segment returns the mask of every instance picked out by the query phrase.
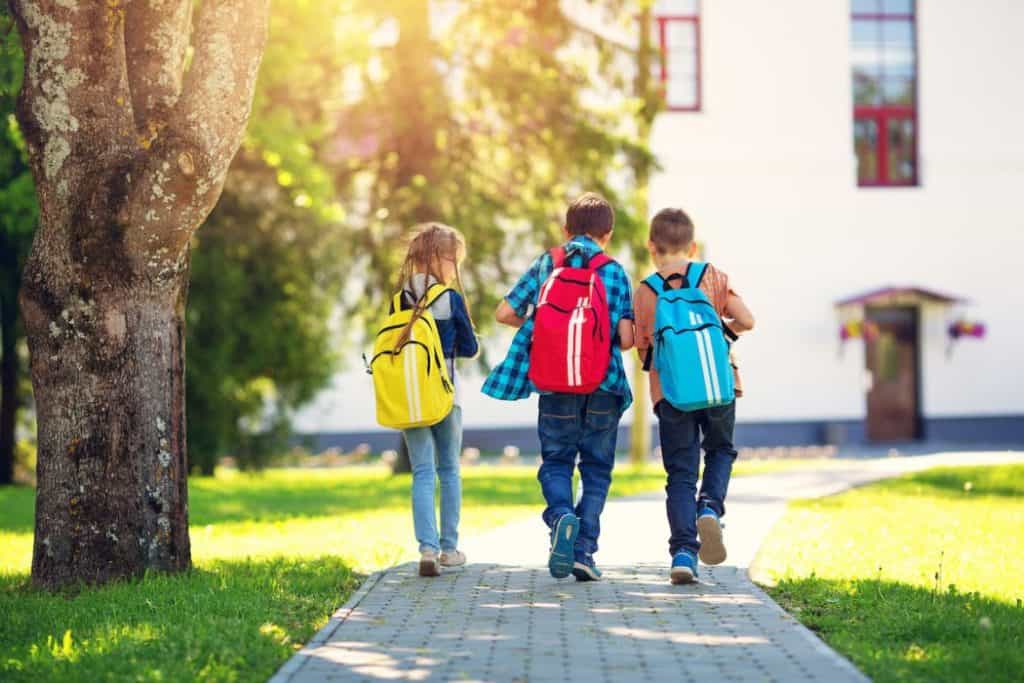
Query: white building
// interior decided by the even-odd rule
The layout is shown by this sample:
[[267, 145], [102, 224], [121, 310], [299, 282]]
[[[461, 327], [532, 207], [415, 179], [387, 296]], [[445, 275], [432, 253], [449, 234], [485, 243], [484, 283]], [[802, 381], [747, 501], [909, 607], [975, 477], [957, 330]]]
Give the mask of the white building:
[[[656, 119], [652, 145], [664, 169], [652, 180], [651, 209], [680, 206], [693, 217], [707, 258], [728, 272], [758, 318], [757, 331], [737, 344], [747, 394], [738, 403], [741, 444], [920, 439], [982, 443], [1024, 443], [1024, 294], [1016, 272], [1024, 254], [1024, 54], [1024, 3], [1015, 1], [895, 0], [662, 0], [656, 4], [658, 35], [666, 56], [663, 72], [669, 109]], [[483, 398], [466, 408], [466, 425], [528, 425], [534, 420], [533, 402], [508, 406]], [[948, 328], [957, 321], [983, 321], [988, 335], [952, 343]], [[840, 342], [840, 323], [867, 336]], [[366, 429], [372, 426], [372, 412], [360, 409]]]
[[[1024, 251], [1024, 125], [1024, 42], [1024, 3], [1000, 0], [969, 4], [947, 0], [789, 0], [780, 4], [746, 0], [664, 0], [657, 5], [664, 31], [669, 111], [657, 119], [652, 142], [665, 170], [652, 181], [652, 209], [677, 204], [692, 214], [708, 258], [727, 270], [759, 319], [758, 330], [738, 345], [747, 393], [738, 405], [741, 420], [794, 422], [815, 426], [844, 421], [855, 438], [869, 416], [875, 438], [1024, 440], [1024, 317], [1018, 309], [1024, 301], [1015, 273]], [[836, 302], [857, 293], [893, 287], [926, 288], [968, 300], [969, 306], [939, 304], [922, 294], [868, 298], [869, 340], [840, 341]], [[948, 327], [964, 315], [987, 324], [986, 338], [961, 340], [951, 348]], [[844, 320], [864, 320], [864, 306], [840, 310]]]

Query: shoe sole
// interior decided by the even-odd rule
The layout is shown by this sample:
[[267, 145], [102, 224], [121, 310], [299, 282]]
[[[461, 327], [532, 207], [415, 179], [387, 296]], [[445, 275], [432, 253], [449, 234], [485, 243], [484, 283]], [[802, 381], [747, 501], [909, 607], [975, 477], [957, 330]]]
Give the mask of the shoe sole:
[[442, 568], [451, 569], [462, 568], [467, 564], [467, 560], [463, 559], [458, 562], [454, 562], [446, 561], [440, 558], [439, 563]]
[[432, 561], [425, 561], [421, 560], [419, 564], [419, 575], [422, 577], [436, 577], [440, 576], [440, 570], [438, 562]]
[[556, 526], [554, 542], [550, 552], [548, 565], [551, 576], [555, 578], [565, 578], [572, 572], [574, 565], [574, 552], [576, 539], [579, 531], [579, 520], [575, 515], [568, 513], [561, 518]]
[[582, 582], [587, 582], [600, 581], [602, 577], [593, 572], [593, 570], [582, 563], [576, 562], [572, 570], [572, 573], [576, 580]]
[[700, 539], [699, 559], [707, 565], [718, 565], [725, 561], [727, 553], [723, 540], [722, 528], [718, 520], [714, 516], [706, 515], [697, 519], [698, 534]]
[[694, 583], [696, 579], [695, 575], [692, 570], [686, 567], [673, 567], [670, 573], [670, 580], [673, 585], [677, 585]]

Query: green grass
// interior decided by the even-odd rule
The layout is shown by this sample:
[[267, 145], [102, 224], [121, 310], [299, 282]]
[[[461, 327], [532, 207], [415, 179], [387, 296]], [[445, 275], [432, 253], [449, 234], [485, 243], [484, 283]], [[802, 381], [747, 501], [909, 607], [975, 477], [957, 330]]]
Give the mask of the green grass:
[[876, 681], [1021, 681], [1024, 673], [1024, 465], [983, 468], [942, 468], [866, 486], [837, 496], [794, 503], [766, 541], [755, 570], [773, 597]]
[[[0, 488], [0, 680], [56, 680], [225, 681], [265, 679], [323, 624], [367, 572], [413, 558], [416, 550], [409, 506], [409, 477], [391, 477], [384, 468], [358, 467], [335, 470], [272, 470], [257, 476], [222, 470], [215, 478], [190, 479], [190, 514], [194, 570], [177, 576], [150, 575], [144, 579], [57, 596], [33, 590], [28, 583], [32, 546], [34, 492], [27, 488]], [[460, 531], [465, 538], [542, 511], [542, 499], [534, 467], [480, 467], [463, 469], [464, 502]], [[631, 467], [620, 463], [616, 470], [611, 492], [613, 497], [660, 490], [665, 483], [661, 466]], [[736, 476], [820, 465], [821, 461], [739, 461]]]
[[[409, 477], [392, 477], [382, 468], [357, 468], [342, 470], [274, 470], [257, 476], [224, 471], [215, 478], [190, 480], [191, 533], [195, 570], [181, 576], [151, 575], [143, 579], [57, 596], [36, 591], [28, 585], [32, 537], [34, 491], [24, 488], [0, 488], [0, 680], [69, 680], [212, 681], [264, 680], [325, 622], [330, 614], [358, 584], [361, 573], [412, 558], [416, 552], [409, 505]], [[474, 535], [526, 515], [540, 515], [542, 500], [533, 468], [465, 468], [462, 536]], [[611, 495], [619, 496], [659, 489], [664, 477], [658, 469], [621, 467], [617, 471]]]

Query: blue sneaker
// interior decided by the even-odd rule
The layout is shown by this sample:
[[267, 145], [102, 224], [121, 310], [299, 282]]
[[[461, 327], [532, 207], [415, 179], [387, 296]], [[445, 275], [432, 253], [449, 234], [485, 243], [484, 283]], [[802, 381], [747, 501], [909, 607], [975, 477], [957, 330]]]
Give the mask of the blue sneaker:
[[677, 553], [673, 558], [670, 575], [671, 584], [687, 584], [695, 582], [698, 574], [697, 563], [697, 559], [692, 552], [684, 550]]
[[550, 574], [555, 578], [566, 578], [574, 568], [574, 560], [575, 544], [579, 530], [579, 520], [574, 513], [566, 513], [559, 518], [552, 532], [550, 553], [548, 566]]
[[709, 507], [704, 507], [698, 515], [697, 523], [698, 535], [701, 543], [699, 553], [700, 560], [708, 565], [718, 565], [725, 561], [727, 554], [723, 539], [722, 526], [718, 514]]
[[585, 560], [575, 560], [572, 573], [578, 582], [600, 581], [602, 577], [602, 573], [596, 566], [592, 558]]

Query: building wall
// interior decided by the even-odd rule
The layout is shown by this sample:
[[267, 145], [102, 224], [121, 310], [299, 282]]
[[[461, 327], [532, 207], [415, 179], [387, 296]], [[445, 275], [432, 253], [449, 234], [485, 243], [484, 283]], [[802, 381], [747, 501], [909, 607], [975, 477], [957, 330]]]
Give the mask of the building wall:
[[684, 206], [694, 219], [708, 258], [728, 271], [760, 321], [755, 334], [737, 344], [748, 395], [739, 403], [741, 420], [858, 419], [865, 414], [863, 344], [853, 340], [840, 353], [833, 300], [880, 286], [914, 284], [966, 297], [973, 302], [966, 312], [990, 326], [987, 340], [962, 342], [947, 356], [946, 310], [929, 306], [922, 319], [922, 407], [925, 417], [1024, 414], [1024, 360], [1018, 351], [1024, 332], [1016, 270], [1024, 249], [1024, 216], [1017, 199], [1024, 185], [1024, 88], [1019, 87], [1024, 45], [1016, 37], [1024, 26], [1024, 4], [1003, 0], [978, 6], [946, 0], [918, 1], [920, 188], [857, 188], [853, 153], [848, 2], [791, 0], [781, 4], [740, 0], [709, 0], [703, 3], [703, 112], [664, 114], [656, 121], [652, 142], [664, 168], [652, 181], [651, 210], [670, 205]]

